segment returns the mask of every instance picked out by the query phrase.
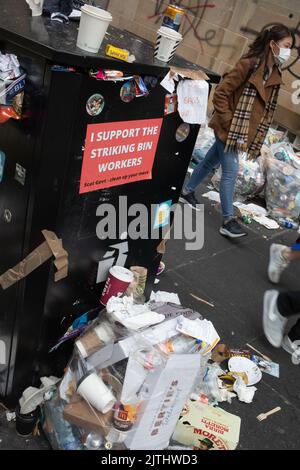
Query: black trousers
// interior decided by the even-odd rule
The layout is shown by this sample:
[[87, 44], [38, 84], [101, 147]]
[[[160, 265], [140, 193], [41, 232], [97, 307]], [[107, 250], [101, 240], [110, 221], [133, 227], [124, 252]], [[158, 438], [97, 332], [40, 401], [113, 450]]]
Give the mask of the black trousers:
[[58, 13], [63, 13], [64, 15], [69, 16], [73, 9], [73, 0], [45, 0], [43, 7], [43, 10], [48, 11], [46, 12], [50, 14], [60, 12]]
[[[283, 293], [279, 294], [277, 301], [277, 307], [280, 314], [284, 317], [288, 318], [295, 315], [300, 314], [300, 291], [294, 292], [290, 291]], [[300, 340], [300, 317], [295, 325], [290, 331], [288, 335], [292, 342], [293, 341]]]

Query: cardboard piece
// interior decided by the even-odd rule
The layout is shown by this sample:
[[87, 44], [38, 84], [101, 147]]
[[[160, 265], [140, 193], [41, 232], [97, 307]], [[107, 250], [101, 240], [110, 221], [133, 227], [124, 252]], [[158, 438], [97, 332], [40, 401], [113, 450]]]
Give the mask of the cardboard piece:
[[90, 406], [82, 399], [76, 395], [74, 397], [75, 401], [66, 405], [64, 409], [63, 415], [66, 420], [72, 424], [79, 427], [87, 430], [92, 431], [100, 432], [103, 436], [107, 435], [110, 429], [112, 422], [114, 411], [112, 410], [105, 414], [103, 414]]
[[202, 403], [198, 401], [196, 402], [189, 400], [184, 409], [179, 420], [172, 438], [181, 444], [189, 446], [193, 446], [194, 450], [233, 450], [237, 447], [239, 440], [241, 420], [239, 417], [229, 413], [217, 407], [213, 407]]
[[194, 80], [209, 80], [209, 78], [203, 71], [199, 69], [197, 70], [192, 70], [183, 68], [173, 67], [173, 65], [170, 69], [170, 75], [177, 74], [184, 78], [188, 78]]
[[40, 245], [27, 256], [27, 257], [14, 267], [10, 269], [0, 276], [0, 285], [4, 290], [26, 277], [36, 269], [47, 261], [53, 256], [55, 257], [54, 263], [58, 272], [55, 273], [55, 282], [56, 282], [64, 278], [68, 275], [68, 253], [63, 248], [61, 239], [58, 239], [54, 232], [43, 230], [42, 232], [46, 240], [45, 242]]

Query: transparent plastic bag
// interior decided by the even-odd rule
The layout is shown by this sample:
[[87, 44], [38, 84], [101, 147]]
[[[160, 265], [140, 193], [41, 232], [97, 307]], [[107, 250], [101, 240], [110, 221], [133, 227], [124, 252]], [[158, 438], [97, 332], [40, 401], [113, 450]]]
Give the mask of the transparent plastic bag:
[[[249, 160], [246, 153], [240, 153], [239, 156], [239, 170], [236, 182], [234, 200], [242, 202], [261, 193], [264, 188], [265, 182], [265, 178], [263, 166], [263, 162], [261, 158], [254, 160]], [[220, 185], [222, 170], [220, 166], [212, 178], [212, 183], [215, 189], [218, 191], [220, 190]]]
[[288, 163], [283, 162], [273, 158], [269, 158], [266, 162], [267, 168], [267, 183], [265, 193], [267, 208], [270, 216], [276, 219], [284, 218], [298, 221], [300, 212], [300, 170], [298, 170]]

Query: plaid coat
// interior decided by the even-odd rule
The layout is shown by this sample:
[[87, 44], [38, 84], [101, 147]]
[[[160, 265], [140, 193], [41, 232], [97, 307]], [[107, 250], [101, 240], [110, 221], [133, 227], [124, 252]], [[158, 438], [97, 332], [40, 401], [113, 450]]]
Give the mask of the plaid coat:
[[[264, 113], [265, 107], [272, 93], [273, 87], [282, 83], [281, 73], [278, 68], [274, 63], [273, 58], [269, 57], [268, 61], [263, 61], [255, 73], [251, 73], [255, 65], [256, 59], [241, 58], [234, 68], [227, 74], [223, 78], [221, 82], [216, 88], [213, 98], [213, 103], [215, 112], [209, 124], [210, 127], [214, 129], [219, 138], [226, 143], [233, 116], [241, 95], [245, 86], [248, 81], [254, 85], [258, 92], [254, 102], [250, 120], [248, 139], [248, 146], [253, 142], [256, 132]], [[264, 73], [267, 64], [273, 66], [272, 73], [264, 85]]]

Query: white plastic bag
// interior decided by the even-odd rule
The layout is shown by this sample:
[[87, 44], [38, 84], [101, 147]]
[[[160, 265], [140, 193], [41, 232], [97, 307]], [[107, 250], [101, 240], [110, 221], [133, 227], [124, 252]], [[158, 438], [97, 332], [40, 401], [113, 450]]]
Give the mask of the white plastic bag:
[[204, 80], [189, 80], [185, 79], [180, 81], [177, 88], [178, 102], [178, 109], [180, 116], [185, 123], [194, 124], [203, 124], [206, 122], [206, 118], [208, 102], [209, 87], [208, 83]]

